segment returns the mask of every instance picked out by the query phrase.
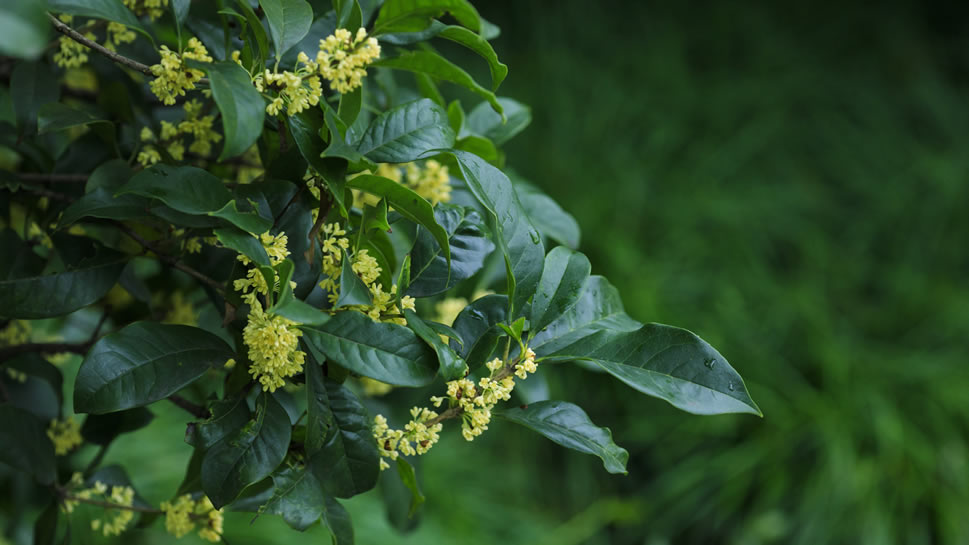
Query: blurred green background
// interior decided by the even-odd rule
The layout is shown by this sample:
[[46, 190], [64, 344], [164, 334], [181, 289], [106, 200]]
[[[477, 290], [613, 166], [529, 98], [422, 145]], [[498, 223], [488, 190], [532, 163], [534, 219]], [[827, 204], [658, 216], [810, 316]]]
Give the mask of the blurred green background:
[[[573, 544], [968, 543], [969, 539], [969, 80], [969, 7], [964, 3], [745, 5], [734, 4], [537, 2], [487, 0], [478, 9], [504, 31], [495, 46], [511, 73], [500, 93], [533, 106], [532, 126], [505, 146], [508, 164], [574, 213], [583, 229], [582, 252], [618, 287], [633, 318], [689, 327], [720, 350], [743, 376], [765, 416], [692, 417], [607, 378], [570, 365], [543, 369], [553, 397], [577, 402], [631, 454], [628, 476], [608, 475], [597, 459], [563, 450], [535, 434], [501, 423], [470, 445], [451, 429], [418, 467], [427, 499], [420, 526], [403, 537], [390, 527], [378, 491], [349, 501], [359, 543]], [[191, 451], [181, 438], [182, 415], [163, 405], [152, 428], [171, 437], [147, 441], [140, 433], [121, 437], [107, 459], [126, 463], [139, 490], [155, 503], [169, 498]], [[273, 517], [227, 516], [228, 543], [323, 543], [319, 527], [299, 537]], [[157, 528], [125, 537], [130, 542], [169, 543]]]

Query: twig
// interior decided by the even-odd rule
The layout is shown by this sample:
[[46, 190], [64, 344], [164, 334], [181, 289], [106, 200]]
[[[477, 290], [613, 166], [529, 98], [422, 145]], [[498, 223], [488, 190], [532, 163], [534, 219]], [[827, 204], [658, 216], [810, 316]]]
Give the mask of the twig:
[[305, 253], [306, 262], [312, 262], [315, 253], [316, 243], [316, 238], [329, 212], [333, 200], [328, 191], [324, 192], [323, 188], [321, 188], [320, 195], [321, 195], [317, 219], [308, 234], [307, 238], [310, 244]]
[[55, 29], [63, 34], [108, 58], [114, 62], [123, 65], [150, 76], [154, 76], [150, 67], [132, 59], [122, 56], [87, 38], [49, 13], [47, 13], [48, 18], [52, 23]]
[[158, 514], [164, 514], [163, 510], [132, 505], [130, 506], [76, 496], [60, 491], [59, 492], [62, 499], [80, 503], [84, 503], [108, 509], [113, 509], [126, 510], [145, 513]]
[[210, 418], [211, 414], [206, 408], [191, 402], [175, 393], [167, 398], [172, 403], [190, 413], [197, 418], [202, 419], [206, 419]]
[[81, 343], [28, 343], [11, 346], [0, 349], [0, 365], [17, 356], [22, 354], [35, 352], [45, 354], [68, 352], [82, 355], [86, 354], [88, 350], [93, 343], [93, 340]]
[[[445, 420], [457, 417], [463, 414], [464, 410], [461, 406], [455, 406], [449, 408], [442, 413], [424, 423], [428, 428]], [[518, 361], [514, 363], [504, 365], [492, 380], [499, 381], [513, 374]]]
[[173, 256], [163, 253], [159, 249], [139, 235], [134, 231], [120, 222], [112, 222], [122, 231], [145, 249], [155, 254], [160, 260], [173, 267], [186, 273], [211, 287], [221, 294], [224, 294], [224, 288], [222, 284], [191, 267], [183, 263]]

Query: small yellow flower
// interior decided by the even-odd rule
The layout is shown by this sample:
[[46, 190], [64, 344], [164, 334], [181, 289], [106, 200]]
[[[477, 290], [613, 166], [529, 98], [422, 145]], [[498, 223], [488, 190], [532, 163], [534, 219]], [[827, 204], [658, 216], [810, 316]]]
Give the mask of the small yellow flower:
[[340, 28], [336, 30], [333, 34], [320, 41], [320, 49], [315, 60], [321, 76], [330, 81], [331, 89], [343, 94], [351, 92], [362, 84], [362, 80], [367, 74], [365, 67], [375, 61], [380, 55], [380, 47], [376, 39], [372, 37], [368, 38], [365, 29], [360, 28], [355, 36], [348, 30]]
[[186, 49], [181, 56], [163, 45], [160, 51], [161, 62], [150, 67], [155, 78], [150, 84], [151, 91], [166, 105], [175, 105], [176, 97], [185, 95], [185, 91], [195, 89], [195, 83], [205, 75], [199, 70], [185, 67], [184, 59], [190, 59], [205, 62], [213, 62], [206, 49], [198, 39], [193, 37], [189, 41]]
[[80, 433], [81, 426], [71, 415], [65, 419], [61, 420], [56, 419], [51, 421], [47, 431], [48, 436], [54, 445], [56, 455], [60, 456], [65, 455], [78, 446], [82, 444], [83, 440]]

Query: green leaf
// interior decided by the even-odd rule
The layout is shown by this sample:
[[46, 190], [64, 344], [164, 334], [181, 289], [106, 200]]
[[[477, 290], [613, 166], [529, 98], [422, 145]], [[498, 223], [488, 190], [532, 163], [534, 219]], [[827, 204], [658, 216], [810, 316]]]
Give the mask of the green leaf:
[[185, 23], [189, 14], [192, 0], [172, 0], [173, 10], [175, 18], [177, 24], [181, 25]]
[[99, 249], [100, 255], [85, 261], [76, 268], [63, 272], [41, 276], [36, 276], [0, 281], [0, 317], [26, 319], [48, 318], [67, 314], [100, 300], [115, 284], [120, 276], [126, 262], [126, 256], [107, 249]]
[[499, 246], [505, 258], [510, 296], [510, 317], [515, 318], [521, 315], [528, 300], [535, 293], [544, 265], [544, 249], [540, 235], [529, 221], [508, 178], [499, 170], [475, 155], [460, 151], [453, 152], [468, 187], [477, 200], [485, 207], [495, 220]]
[[411, 254], [411, 267], [410, 282], [405, 292], [415, 297], [425, 297], [444, 292], [463, 280], [471, 277], [483, 267], [485, 260], [494, 249], [494, 244], [486, 237], [487, 229], [478, 213], [471, 209], [445, 203], [441, 203], [433, 210], [436, 221], [447, 233], [449, 249], [451, 253], [450, 274], [447, 261], [441, 251], [442, 246], [436, 242], [425, 228], [419, 228]]
[[281, 516], [288, 525], [298, 531], [304, 531], [320, 519], [324, 510], [325, 497], [320, 484], [312, 472], [305, 467], [283, 466], [272, 475], [273, 485], [273, 492], [271, 497], [260, 511]]
[[508, 297], [500, 294], [493, 294], [478, 299], [469, 304], [457, 317], [454, 322], [453, 328], [464, 342], [462, 347], [457, 342], [451, 343], [452, 348], [458, 349], [472, 370], [478, 367], [489, 359], [497, 346], [498, 340], [501, 335], [498, 324], [507, 321]]
[[0, 419], [4, 424], [0, 429], [0, 441], [4, 446], [0, 451], [0, 461], [25, 474], [32, 474], [39, 483], [46, 485], [53, 483], [56, 477], [56, 471], [54, 447], [46, 433], [47, 426], [30, 413], [22, 409], [5, 404], [0, 406]]
[[412, 497], [408, 513], [408, 518], [413, 517], [421, 506], [426, 500], [420, 489], [413, 466], [403, 457], [398, 457], [396, 466], [402, 483], [411, 492]]
[[424, 29], [431, 24], [432, 19], [441, 16], [446, 12], [450, 14], [463, 25], [476, 32], [480, 31], [481, 25], [480, 17], [474, 7], [467, 0], [388, 0], [382, 5], [373, 30], [374, 35], [399, 32], [416, 32]]
[[497, 416], [524, 426], [543, 435], [559, 445], [581, 452], [594, 455], [602, 459], [605, 468], [608, 472], [616, 474], [627, 474], [626, 465], [629, 455], [627, 451], [614, 443], [609, 429], [595, 426], [584, 411], [576, 405], [560, 401], [542, 401], [518, 408], [494, 411]]
[[350, 515], [347, 511], [335, 498], [328, 496], [325, 503], [324, 523], [329, 530], [332, 537], [332, 541], [333, 545], [353, 545], [354, 541], [354, 533]]
[[529, 321], [533, 332], [541, 331], [545, 326], [554, 321], [578, 302], [580, 294], [591, 271], [591, 264], [586, 256], [562, 246], [557, 246], [546, 257], [541, 279], [533, 299]]
[[[320, 134], [324, 126], [324, 115], [321, 109], [311, 108], [288, 118], [290, 131], [301, 153], [311, 167], [321, 175], [326, 183], [332, 197], [338, 205], [341, 215], [346, 217], [347, 213], [344, 199], [345, 193], [346, 161], [342, 159], [321, 157], [325, 149], [323, 140]], [[342, 164], [342, 169], [335, 168]]]
[[259, 0], [259, 5], [264, 9], [275, 49], [275, 56], [278, 62], [284, 53], [301, 41], [304, 36], [308, 33], [313, 19], [313, 9], [305, 0]]
[[375, 486], [379, 475], [379, 453], [371, 431], [371, 424], [365, 409], [356, 397], [345, 387], [331, 380], [324, 380], [321, 366], [309, 362], [307, 366], [307, 447], [308, 465], [328, 495], [347, 498], [365, 492]]
[[252, 33], [258, 48], [258, 55], [254, 62], [255, 67], [262, 67], [268, 57], [268, 39], [264, 27], [252, 8], [248, 0], [237, 0], [237, 5], [243, 13], [248, 24], [248, 28]]
[[338, 115], [331, 108], [327, 108], [324, 113], [324, 117], [329, 137], [329, 144], [323, 153], [323, 157], [328, 158], [341, 158], [354, 163], [368, 160], [356, 150], [355, 144], [352, 141], [353, 133]]
[[26, 376], [26, 380], [22, 382], [14, 379], [10, 376], [0, 377], [5, 386], [6, 401], [12, 405], [28, 411], [45, 421], [51, 420], [60, 417], [63, 397], [63, 376], [60, 370], [54, 366], [38, 353], [25, 353], [4, 363], [4, 369], [18, 371]]
[[[507, 75], [509, 67], [499, 61], [496, 53], [488, 41], [475, 32], [459, 26], [446, 26], [441, 31], [438, 36], [462, 45], [475, 52], [487, 61], [490, 70], [492, 82], [492, 91], [496, 91]], [[506, 104], [502, 103], [503, 107], [508, 108]], [[502, 101], [511, 99], [498, 99]], [[508, 121], [511, 122], [511, 114]]]
[[122, 434], [138, 430], [148, 425], [155, 416], [145, 407], [137, 407], [132, 409], [101, 415], [89, 415], [85, 420], [80, 432], [86, 441], [103, 446], [110, 444], [115, 438]]
[[519, 196], [520, 201], [526, 213], [535, 227], [544, 235], [574, 250], [579, 247], [581, 236], [579, 225], [572, 215], [565, 211], [552, 199], [532, 186], [519, 183], [514, 177], [514, 186]]
[[80, 16], [104, 19], [122, 24], [143, 34], [151, 40], [151, 37], [140, 23], [132, 11], [126, 7], [118, 0], [47, 0], [48, 10], [52, 12]]
[[435, 351], [440, 365], [440, 374], [446, 381], [453, 380], [463, 377], [468, 370], [468, 366], [460, 356], [453, 351], [429, 325], [412, 310], [403, 310], [407, 322], [407, 326]]
[[340, 100], [338, 110], [338, 116], [347, 127], [352, 126], [357, 119], [362, 108], [363, 98], [362, 85], [351, 92], [340, 95]]
[[20, 62], [15, 65], [11, 74], [10, 83], [10, 94], [16, 116], [18, 130], [20, 134], [36, 132], [37, 122], [37, 114], [40, 107], [48, 103], [56, 102], [60, 95], [60, 85], [48, 65], [40, 63]]
[[3, 2], [0, 6], [0, 54], [28, 60], [34, 60], [42, 54], [48, 42], [51, 26], [45, 15], [46, 11], [44, 3], [39, 1], [26, 1], [24, 2]]
[[389, 163], [401, 163], [423, 158], [436, 154], [436, 150], [453, 146], [455, 137], [454, 133], [450, 126], [446, 111], [440, 106], [430, 99], [421, 99], [397, 106], [375, 117], [357, 146], [358, 151], [373, 161]]
[[500, 146], [522, 131], [530, 124], [532, 119], [531, 110], [528, 106], [509, 98], [499, 97], [498, 101], [502, 106], [505, 119], [491, 108], [488, 103], [481, 103], [469, 113], [466, 122], [466, 127], [473, 133], [490, 139], [496, 146]]
[[250, 420], [251, 414], [244, 396], [233, 397], [214, 402], [210, 407], [211, 417], [203, 421], [190, 424], [186, 436], [186, 441], [201, 450], [206, 450], [214, 445], [230, 434], [244, 426]]
[[120, 220], [138, 219], [150, 216], [148, 209], [149, 201], [142, 197], [134, 195], [124, 195], [114, 196], [113, 192], [102, 187], [98, 187], [71, 204], [64, 211], [58, 223], [60, 229], [87, 217]]
[[340, 308], [344, 306], [357, 305], [368, 305], [372, 304], [372, 296], [368, 287], [358, 275], [353, 271], [351, 259], [344, 249], [341, 268], [340, 283], [339, 287], [340, 291], [339, 296], [333, 308]]
[[267, 232], [273, 225], [272, 221], [262, 217], [255, 213], [243, 212], [238, 209], [236, 201], [228, 201], [221, 209], [210, 212], [208, 215], [221, 218], [237, 226], [250, 233], [259, 234]]
[[291, 424], [287, 412], [271, 394], [264, 392], [257, 399], [255, 412], [245, 425], [227, 435], [207, 450], [203, 458], [201, 472], [202, 488], [215, 507], [219, 508], [233, 501], [246, 486], [259, 481], [270, 475], [285, 458], [291, 440]]
[[114, 125], [110, 121], [97, 117], [94, 113], [67, 105], [59, 102], [51, 102], [41, 106], [38, 111], [38, 134], [58, 131], [80, 126], [85, 126], [96, 123], [104, 123], [110, 126]]
[[231, 61], [208, 63], [189, 61], [188, 64], [193, 68], [203, 70], [208, 74], [213, 97], [219, 109], [225, 136], [224, 147], [219, 157], [219, 161], [242, 154], [258, 140], [262, 132], [265, 115], [265, 100], [252, 84], [249, 75], [244, 68]]
[[270, 259], [261, 241], [249, 233], [234, 227], [227, 227], [214, 230], [213, 233], [224, 246], [233, 250], [245, 256], [259, 265], [270, 266]]
[[391, 68], [423, 74], [459, 85], [471, 91], [485, 99], [491, 104], [495, 111], [501, 114], [503, 109], [494, 93], [475, 82], [473, 78], [463, 69], [434, 52], [433, 51], [403, 51], [396, 57], [378, 60], [371, 66]]
[[355, 373], [398, 386], [423, 386], [431, 382], [436, 374], [435, 355], [411, 330], [395, 324], [374, 322], [366, 315], [352, 310], [338, 313], [326, 323], [317, 327], [302, 326], [303, 338], [313, 355], [319, 360], [329, 359]]
[[235, 354], [223, 340], [211, 333], [195, 327], [147, 322], [136, 322], [102, 338], [92, 348], [78, 370], [74, 391], [74, 412], [102, 414], [142, 406], [165, 398], [193, 382], [212, 367], [220, 367]]
[[347, 182], [349, 187], [359, 189], [385, 199], [401, 215], [428, 230], [438, 244], [449, 264], [451, 259], [447, 233], [443, 227], [437, 223], [432, 205], [422, 197], [410, 189], [392, 180], [383, 177], [371, 175], [360, 175]]

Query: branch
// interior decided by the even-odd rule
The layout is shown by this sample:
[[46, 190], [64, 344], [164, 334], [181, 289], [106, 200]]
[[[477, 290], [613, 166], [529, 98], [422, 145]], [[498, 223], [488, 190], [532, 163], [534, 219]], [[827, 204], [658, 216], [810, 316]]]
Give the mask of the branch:
[[67, 352], [84, 355], [93, 343], [93, 339], [86, 342], [80, 343], [28, 343], [0, 348], [0, 365], [21, 354], [35, 352], [43, 354], [49, 354]]
[[172, 403], [190, 413], [197, 418], [202, 419], [207, 419], [211, 417], [211, 413], [206, 408], [191, 402], [175, 393], [167, 398]]
[[[457, 406], [449, 408], [442, 413], [424, 423], [428, 428], [445, 420], [458, 417], [464, 413], [463, 407]], [[516, 363], [504, 365], [492, 380], [499, 381], [513, 374], [518, 361], [514, 362]]]
[[135, 505], [129, 506], [98, 500], [81, 497], [65, 493], [61, 493], [62, 499], [80, 503], [84, 503], [108, 509], [114, 509], [134, 511], [138, 512], [156, 514], [164, 514], [165, 512], [159, 509], [136, 506]]
[[176, 257], [163, 253], [159, 249], [139, 235], [134, 231], [120, 222], [112, 222], [122, 231], [145, 249], [155, 254], [162, 261], [176, 269], [180, 270], [215, 289], [219, 294], [224, 294], [224, 285], [207, 276], [193, 268], [179, 261]]
[[108, 58], [114, 62], [128, 67], [149, 76], [154, 76], [149, 66], [118, 54], [87, 38], [49, 13], [47, 13], [48, 18], [52, 23], [55, 29], [75, 41], [95, 51]]

